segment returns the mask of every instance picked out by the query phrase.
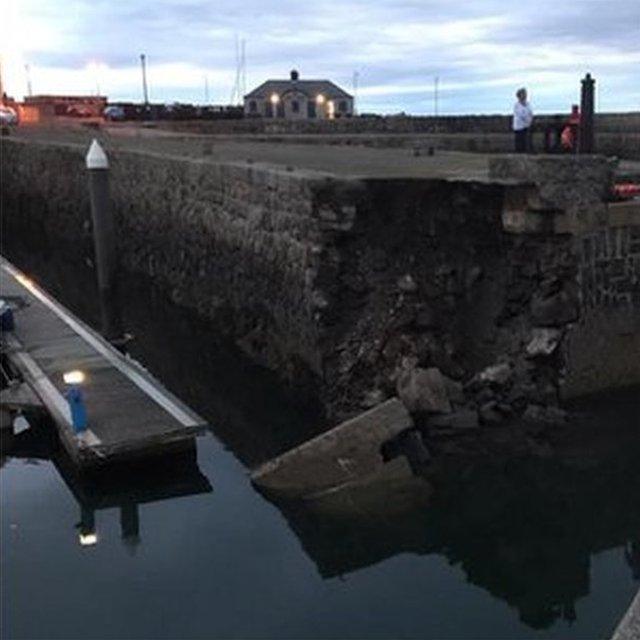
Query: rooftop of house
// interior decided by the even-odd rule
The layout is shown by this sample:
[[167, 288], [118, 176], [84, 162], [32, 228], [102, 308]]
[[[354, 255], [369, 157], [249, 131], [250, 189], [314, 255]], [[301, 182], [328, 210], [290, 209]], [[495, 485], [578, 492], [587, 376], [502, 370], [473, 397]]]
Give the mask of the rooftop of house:
[[281, 96], [289, 92], [295, 91], [313, 99], [319, 95], [332, 99], [352, 99], [351, 95], [329, 80], [316, 79], [312, 80], [300, 80], [298, 72], [293, 70], [290, 75], [290, 79], [286, 80], [267, 80], [249, 93], [245, 95], [245, 99], [263, 99], [275, 93]]

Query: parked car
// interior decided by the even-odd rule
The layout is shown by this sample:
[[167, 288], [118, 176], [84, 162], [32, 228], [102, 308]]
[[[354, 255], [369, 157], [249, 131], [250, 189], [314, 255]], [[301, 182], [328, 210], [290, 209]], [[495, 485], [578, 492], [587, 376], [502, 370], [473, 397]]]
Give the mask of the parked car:
[[0, 125], [6, 126], [9, 125], [14, 125], [18, 124], [18, 116], [16, 111], [11, 107], [3, 105], [0, 105]]
[[123, 107], [116, 105], [112, 105], [106, 107], [103, 112], [103, 116], [105, 120], [112, 121], [121, 121], [125, 120], [126, 116], [125, 110]]
[[67, 115], [72, 117], [83, 118], [88, 118], [93, 116], [94, 112], [88, 107], [80, 105], [72, 105], [67, 110]]

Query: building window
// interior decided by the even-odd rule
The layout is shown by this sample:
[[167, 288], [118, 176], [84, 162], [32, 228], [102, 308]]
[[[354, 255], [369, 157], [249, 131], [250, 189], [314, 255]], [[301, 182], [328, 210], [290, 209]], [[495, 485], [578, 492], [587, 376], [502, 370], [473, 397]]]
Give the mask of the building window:
[[343, 100], [339, 102], [339, 111], [343, 113], [347, 112], [347, 102]]
[[249, 104], [249, 109], [250, 113], [256, 113], [257, 111], [257, 104], [255, 100], [251, 100]]
[[300, 107], [299, 103], [297, 100], [293, 100], [291, 103], [292, 112], [295, 113], [299, 113]]

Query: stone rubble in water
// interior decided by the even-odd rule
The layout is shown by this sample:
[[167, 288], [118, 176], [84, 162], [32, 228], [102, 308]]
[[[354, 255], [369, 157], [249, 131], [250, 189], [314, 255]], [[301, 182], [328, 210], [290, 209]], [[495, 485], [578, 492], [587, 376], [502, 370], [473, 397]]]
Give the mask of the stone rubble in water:
[[564, 424], [568, 418], [567, 412], [557, 407], [551, 406], [546, 407], [539, 405], [530, 404], [527, 407], [522, 417], [525, 422], [536, 424], [542, 424], [552, 426]]
[[480, 407], [479, 412], [479, 416], [481, 423], [487, 425], [498, 424], [503, 421], [504, 417], [503, 413], [499, 410], [497, 401], [491, 400]]

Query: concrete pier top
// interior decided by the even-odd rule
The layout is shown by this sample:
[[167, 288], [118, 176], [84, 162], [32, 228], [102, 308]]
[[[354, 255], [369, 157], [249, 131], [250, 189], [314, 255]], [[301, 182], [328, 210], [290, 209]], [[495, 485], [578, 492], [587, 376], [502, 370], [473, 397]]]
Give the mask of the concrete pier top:
[[452, 151], [436, 151], [434, 156], [428, 156], [428, 143], [421, 144], [419, 140], [407, 147], [379, 148], [330, 144], [297, 144], [293, 141], [261, 141], [251, 136], [208, 136], [192, 134], [170, 134], [166, 132], [142, 129], [102, 127], [98, 132], [74, 128], [25, 128], [14, 131], [10, 138], [27, 142], [51, 144], [78, 145], [85, 149], [96, 137], [107, 153], [120, 150], [217, 163], [251, 163], [272, 165], [294, 171], [298, 170], [319, 172], [339, 177], [356, 178], [414, 178], [483, 181], [488, 180], [488, 154]]
[[640, 637], [640, 590], [636, 595], [625, 615], [616, 629], [612, 637], [612, 640], [638, 640]]

